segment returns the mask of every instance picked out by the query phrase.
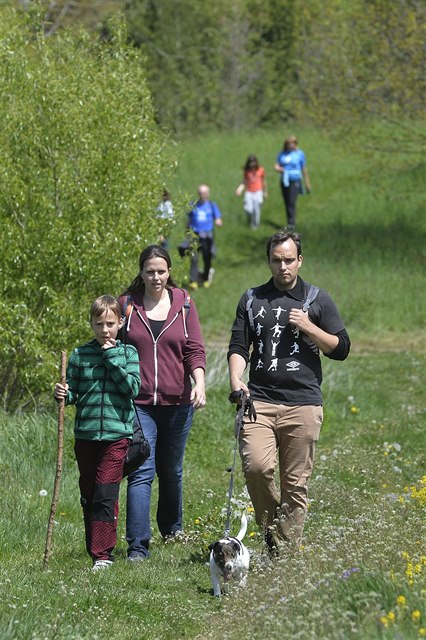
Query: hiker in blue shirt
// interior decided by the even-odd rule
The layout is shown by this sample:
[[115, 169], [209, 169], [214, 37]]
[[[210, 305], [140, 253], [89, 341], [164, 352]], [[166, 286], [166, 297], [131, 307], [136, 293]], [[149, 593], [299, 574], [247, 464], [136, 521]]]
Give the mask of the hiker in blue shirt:
[[[191, 256], [190, 281], [189, 286], [193, 289], [197, 289], [199, 284], [205, 287], [209, 286], [212, 280], [213, 272], [211, 265], [212, 258], [215, 252], [214, 243], [214, 226], [222, 226], [223, 223], [220, 210], [217, 204], [210, 200], [210, 190], [207, 185], [203, 184], [198, 187], [198, 192], [199, 198], [192, 209], [189, 213], [188, 227], [198, 236], [198, 246]], [[204, 268], [202, 272], [199, 272], [198, 265], [198, 255], [200, 251], [203, 258]]]
[[303, 151], [298, 148], [297, 138], [293, 135], [284, 140], [283, 148], [278, 154], [274, 167], [277, 172], [281, 174], [280, 184], [286, 211], [287, 219], [287, 229], [294, 229], [296, 222], [296, 207], [297, 195], [311, 192], [311, 185], [307, 169], [305, 155]]

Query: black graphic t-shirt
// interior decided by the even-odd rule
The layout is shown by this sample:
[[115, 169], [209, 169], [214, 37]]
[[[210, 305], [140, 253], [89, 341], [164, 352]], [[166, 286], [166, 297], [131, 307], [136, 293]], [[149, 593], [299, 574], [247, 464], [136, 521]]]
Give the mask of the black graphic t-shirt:
[[[288, 322], [290, 308], [302, 308], [310, 285], [299, 277], [294, 288], [288, 291], [280, 291], [275, 287], [272, 279], [265, 284], [253, 289], [253, 299], [251, 305], [253, 319], [251, 328], [247, 309], [248, 293], [243, 294], [237, 307], [236, 318], [233, 325], [228, 357], [233, 353], [238, 353], [250, 364], [249, 377], [249, 387], [252, 398], [260, 401], [293, 405], [322, 405], [322, 396], [320, 387], [322, 380], [322, 374], [319, 350], [307, 335]], [[308, 311], [309, 317], [312, 322], [328, 333], [343, 335], [349, 340], [342, 320], [334, 303], [326, 291], [320, 290]]]

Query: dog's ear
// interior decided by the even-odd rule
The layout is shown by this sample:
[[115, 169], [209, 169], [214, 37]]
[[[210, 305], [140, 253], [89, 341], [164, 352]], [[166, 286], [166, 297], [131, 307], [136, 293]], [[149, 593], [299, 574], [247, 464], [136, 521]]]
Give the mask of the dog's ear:
[[241, 547], [239, 543], [233, 540], [231, 544], [233, 549], [237, 553], [239, 552]]
[[218, 544], [218, 541], [215, 542], [210, 544], [209, 546], [209, 550], [211, 551], [215, 549]]

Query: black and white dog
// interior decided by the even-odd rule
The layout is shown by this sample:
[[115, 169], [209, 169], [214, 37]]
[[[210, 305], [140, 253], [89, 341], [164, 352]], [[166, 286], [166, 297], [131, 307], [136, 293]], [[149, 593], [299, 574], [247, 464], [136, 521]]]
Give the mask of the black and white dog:
[[222, 576], [225, 583], [232, 579], [236, 581], [238, 585], [244, 587], [246, 583], [249, 566], [250, 558], [248, 550], [242, 542], [247, 530], [247, 517], [243, 514], [241, 518], [241, 525], [240, 530], [236, 537], [223, 538], [213, 543], [209, 546], [210, 552], [210, 567], [211, 579], [214, 595], [219, 597], [221, 593], [220, 580]]

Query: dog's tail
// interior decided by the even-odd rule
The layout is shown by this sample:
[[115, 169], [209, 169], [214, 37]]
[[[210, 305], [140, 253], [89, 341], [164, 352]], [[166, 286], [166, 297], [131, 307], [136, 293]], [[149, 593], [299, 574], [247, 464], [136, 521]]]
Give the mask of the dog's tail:
[[245, 514], [243, 513], [241, 517], [241, 526], [239, 531], [236, 537], [239, 541], [242, 541], [247, 531], [247, 518]]

